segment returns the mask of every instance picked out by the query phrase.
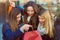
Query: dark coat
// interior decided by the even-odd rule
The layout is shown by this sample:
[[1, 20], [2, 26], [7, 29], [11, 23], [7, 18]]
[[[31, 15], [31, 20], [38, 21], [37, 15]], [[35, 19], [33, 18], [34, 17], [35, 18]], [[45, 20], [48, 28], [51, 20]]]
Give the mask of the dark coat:
[[60, 19], [57, 18], [54, 25], [55, 28], [54, 33], [54, 40], [60, 40]]

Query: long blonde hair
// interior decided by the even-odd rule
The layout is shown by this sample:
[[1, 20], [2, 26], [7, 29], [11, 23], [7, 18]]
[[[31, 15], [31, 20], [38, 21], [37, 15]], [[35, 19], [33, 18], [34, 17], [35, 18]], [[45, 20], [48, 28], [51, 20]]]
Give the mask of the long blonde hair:
[[47, 34], [51, 37], [49, 38], [53, 37], [53, 30], [54, 28], [51, 17], [48, 10], [47, 10], [42, 14], [45, 18], [45, 22], [44, 26], [46, 29]]

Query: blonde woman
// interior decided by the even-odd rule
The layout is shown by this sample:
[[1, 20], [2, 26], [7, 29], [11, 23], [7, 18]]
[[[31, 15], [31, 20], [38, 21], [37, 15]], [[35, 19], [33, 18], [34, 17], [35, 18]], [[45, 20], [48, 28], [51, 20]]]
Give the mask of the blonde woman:
[[[39, 23], [41, 24], [41, 21], [40, 20], [43, 20], [42, 22], [43, 22], [43, 26], [42, 29], [41, 29], [42, 31], [40, 31], [40, 33], [43, 31], [43, 33], [42, 32], [43, 36], [42, 37], [43, 40], [53, 40], [53, 39], [51, 39], [53, 37], [53, 29], [54, 29], [53, 22], [52, 22], [51, 16], [48, 10], [45, 10], [46, 9], [40, 8], [41, 10], [39, 11], [40, 14], [39, 15], [38, 18], [40, 18], [40, 20], [39, 20], [40, 22]], [[39, 30], [39, 27], [41, 27], [41, 26], [38, 26], [38, 29], [37, 30]], [[39, 17], [39, 16], [41, 16]], [[39, 6], [39, 5], [38, 5]], [[44, 21], [44, 22], [43, 22]]]

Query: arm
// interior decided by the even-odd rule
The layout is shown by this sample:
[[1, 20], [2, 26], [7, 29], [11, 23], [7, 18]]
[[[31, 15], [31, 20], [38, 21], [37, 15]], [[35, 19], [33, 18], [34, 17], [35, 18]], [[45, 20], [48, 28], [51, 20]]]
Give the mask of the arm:
[[12, 38], [16, 38], [14, 37], [20, 36], [20, 38], [23, 34], [23, 32], [22, 31], [30, 29], [28, 28], [33, 26], [26, 24], [25, 24], [20, 28], [14, 32], [11, 31], [13, 30], [11, 30], [9, 25], [8, 24], [4, 24], [6, 25], [3, 25], [3, 34], [5, 34], [7, 38], [11, 39]]
[[20, 36], [20, 38], [23, 34], [20, 29], [19, 29], [14, 32], [13, 33], [9, 26], [10, 25], [6, 24], [4, 25], [3, 26], [3, 34], [5, 34], [6, 38], [10, 39], [14, 39], [15, 37]]

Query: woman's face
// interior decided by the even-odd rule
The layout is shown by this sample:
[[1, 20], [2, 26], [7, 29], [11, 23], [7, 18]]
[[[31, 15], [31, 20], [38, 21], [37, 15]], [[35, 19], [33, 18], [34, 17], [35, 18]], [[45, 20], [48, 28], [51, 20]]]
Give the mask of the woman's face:
[[20, 22], [21, 20], [21, 13], [17, 15], [17, 22]]
[[38, 16], [39, 20], [39, 24], [40, 23], [44, 24], [45, 20], [45, 17], [43, 16]]
[[30, 17], [31, 16], [34, 14], [34, 10], [32, 6], [28, 6], [30, 7], [27, 7], [27, 13]]
[[14, 2], [10, 2], [10, 6], [15, 7], [15, 3]]

